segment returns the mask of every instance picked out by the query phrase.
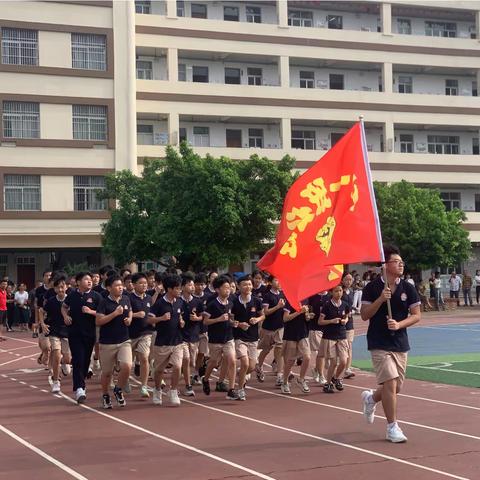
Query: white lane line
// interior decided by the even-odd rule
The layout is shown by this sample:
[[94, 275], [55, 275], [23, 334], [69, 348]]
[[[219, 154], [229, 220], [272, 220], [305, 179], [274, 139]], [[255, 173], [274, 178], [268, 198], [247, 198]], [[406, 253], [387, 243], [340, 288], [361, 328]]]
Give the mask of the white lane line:
[[13, 337], [10, 337], [6, 336], [5, 338], [9, 340], [17, 341], [27, 343], [38, 346], [38, 342], [31, 341], [17, 338]]
[[34, 356], [38, 356], [39, 355], [38, 352], [37, 353], [25, 356], [20, 357], [6, 362], [1, 363], [0, 366], [4, 366], [8, 364], [12, 363], [25, 359], [30, 358]]
[[0, 353], [9, 353], [18, 350], [23, 349], [32, 348], [39, 345], [34, 344], [36, 345], [29, 345], [15, 348], [6, 350], [4, 349], [0, 349]]
[[468, 333], [471, 332], [480, 332], [480, 329], [464, 328], [460, 328], [445, 326], [446, 327], [438, 326], [424, 326], [421, 328], [430, 329], [440, 330], [447, 331], [460, 331]]
[[190, 404], [195, 405], [199, 407], [218, 412], [244, 420], [302, 436], [318, 440], [341, 447], [349, 449], [388, 460], [403, 464], [408, 466], [435, 473], [440, 475], [459, 480], [469, 480], [467, 477], [463, 477], [415, 463], [395, 457], [359, 447], [349, 444], [297, 430], [271, 423], [217, 408], [184, 399], [180, 401]]
[[2, 425], [0, 425], [0, 430], [10, 437], [34, 452], [43, 458], [56, 466], [62, 470], [67, 473], [72, 477], [78, 480], [88, 480], [87, 478], [48, 454], [42, 450], [20, 437], [13, 432]]
[[448, 372], [457, 373], [480, 375], [480, 372], [473, 372], [460, 370], [444, 368], [440, 367], [434, 367], [415, 365], [408, 365], [408, 368], [416, 368], [432, 370]]
[[34, 389], [38, 389], [38, 387], [34, 385], [30, 384], [29, 386]]

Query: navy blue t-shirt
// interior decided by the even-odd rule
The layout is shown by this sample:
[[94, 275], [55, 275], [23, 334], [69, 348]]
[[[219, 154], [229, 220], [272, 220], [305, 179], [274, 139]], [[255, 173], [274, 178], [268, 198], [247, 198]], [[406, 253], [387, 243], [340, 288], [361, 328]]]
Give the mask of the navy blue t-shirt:
[[315, 315], [309, 322], [309, 327], [311, 331], [323, 331], [324, 327], [319, 325], [318, 323], [324, 304], [329, 300], [329, 296], [318, 293], [308, 298], [307, 303], [311, 308], [311, 312]]
[[62, 305], [65, 300], [59, 300], [56, 295], [54, 297], [50, 297], [44, 304], [43, 308], [47, 315], [45, 322], [50, 328], [49, 335], [50, 336], [62, 338], [67, 338], [68, 334], [68, 329], [64, 321], [61, 311]]
[[[407, 329], [403, 328], [395, 331], [389, 330], [387, 325], [388, 309], [385, 301], [378, 310], [370, 319], [367, 334], [367, 342], [369, 350], [382, 350], [396, 352], [406, 352], [410, 350], [408, 338]], [[394, 320], [399, 321], [406, 319], [409, 315], [409, 309], [420, 304], [420, 299], [414, 286], [402, 279], [399, 280], [391, 299], [392, 315]], [[362, 304], [371, 304], [381, 295], [385, 285], [381, 277], [378, 277], [370, 282], [364, 287], [362, 297]]]
[[129, 329], [129, 335], [131, 339], [135, 339], [141, 336], [153, 334], [153, 327], [148, 322], [148, 317], [152, 303], [152, 298], [147, 294], [141, 297], [134, 292], [129, 294], [132, 311], [133, 313], [137, 313], [141, 311], [145, 311], [145, 316], [142, 318], [133, 317]]
[[[184, 302], [184, 313], [183, 317], [185, 324], [182, 333], [184, 341], [193, 343], [199, 341], [199, 336], [203, 323], [203, 319], [202, 313], [204, 310], [204, 303], [203, 299], [198, 297], [192, 296], [191, 300], [187, 301], [183, 296], [182, 299]], [[202, 320], [198, 321], [193, 321], [189, 318], [192, 313], [202, 318]]]
[[44, 285], [42, 283], [42, 285], [36, 288], [35, 291], [36, 306], [39, 308], [43, 307], [44, 302], [44, 298], [46, 294], [49, 289]]
[[[309, 324], [304, 313], [302, 313], [291, 320], [287, 322], [284, 322], [284, 327], [283, 340], [288, 341], [299, 341], [304, 338], [308, 338], [309, 328]], [[290, 313], [294, 313], [295, 309], [291, 306], [288, 300], [284, 308], [284, 312]]]
[[354, 328], [353, 313], [353, 306], [354, 292], [353, 288], [348, 289], [344, 288], [343, 293], [342, 300], [346, 302], [348, 307], [348, 321], [346, 325], [346, 330], [353, 330]]
[[72, 325], [68, 327], [69, 336], [72, 335], [80, 334], [92, 337], [96, 337], [95, 319], [95, 315], [88, 314], [82, 312], [82, 307], [87, 306], [95, 312], [102, 298], [99, 293], [92, 290], [82, 293], [78, 289], [71, 292], [65, 299], [64, 304], [69, 307], [69, 315], [72, 319]]
[[[279, 308], [279, 309], [272, 313], [267, 315], [264, 321], [263, 320], [262, 328], [266, 330], [273, 331], [280, 329], [284, 327], [283, 316], [284, 311], [283, 308]], [[263, 295], [262, 303], [265, 309], [270, 309], [278, 305], [280, 299], [286, 300], [282, 292], [275, 293], [271, 290], [267, 290]]]
[[[219, 344], [223, 344], [233, 339], [233, 329], [229, 319], [228, 320], [209, 325], [208, 326], [208, 331], [209, 343]], [[204, 314], [207, 318], [218, 318], [226, 313], [231, 313], [232, 309], [232, 302], [228, 300], [226, 304], [221, 303], [218, 298], [216, 298], [207, 303], [206, 310]]]
[[183, 342], [182, 329], [180, 325], [180, 321], [182, 317], [184, 309], [184, 302], [179, 298], [175, 299], [172, 303], [166, 300], [165, 296], [159, 298], [151, 308], [150, 313], [157, 317], [161, 317], [168, 312], [170, 313], [170, 320], [166, 321], [159, 321], [155, 326], [157, 333], [155, 341], [155, 346], [175, 346], [180, 344]]
[[[341, 318], [345, 315], [348, 310], [348, 304], [342, 300], [339, 306], [335, 305], [330, 298], [323, 306], [322, 310], [322, 314], [325, 315], [325, 320], [331, 320], [337, 318]], [[323, 326], [323, 338], [330, 340], [341, 340], [346, 339], [346, 326], [340, 323], [338, 324], [331, 324]]]
[[129, 297], [122, 295], [118, 302], [109, 296], [103, 299], [97, 309], [97, 314], [109, 315], [114, 312], [119, 305], [123, 307], [123, 312], [115, 317], [109, 322], [101, 326], [100, 329], [99, 344], [119, 344], [129, 340], [129, 329], [125, 322], [125, 320], [129, 315], [132, 309]]
[[252, 289], [252, 295], [261, 299], [263, 299], [264, 294], [268, 291], [267, 288], [267, 286], [262, 284], [260, 287]]
[[[251, 318], [258, 317], [262, 315], [263, 308], [261, 299], [252, 295], [250, 299], [247, 303], [243, 303], [240, 296], [235, 298], [232, 307], [232, 312], [234, 315], [234, 321], [249, 323]], [[239, 327], [233, 329], [233, 333], [234, 339], [238, 339], [247, 342], [254, 342], [259, 340], [259, 332], [258, 323], [254, 325], [250, 325], [248, 329], [244, 330]]]

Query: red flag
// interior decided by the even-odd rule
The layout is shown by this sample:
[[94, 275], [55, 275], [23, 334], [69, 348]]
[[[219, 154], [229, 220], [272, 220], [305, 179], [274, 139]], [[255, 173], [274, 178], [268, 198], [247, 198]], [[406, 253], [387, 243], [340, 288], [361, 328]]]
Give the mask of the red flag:
[[274, 275], [279, 279], [286, 297], [294, 308], [299, 309], [301, 301], [316, 293], [334, 287], [340, 283], [344, 263], [354, 263], [384, 261], [380, 228], [368, 161], [363, 121], [352, 127], [331, 149], [293, 184], [287, 194], [275, 244], [258, 263], [258, 267]]

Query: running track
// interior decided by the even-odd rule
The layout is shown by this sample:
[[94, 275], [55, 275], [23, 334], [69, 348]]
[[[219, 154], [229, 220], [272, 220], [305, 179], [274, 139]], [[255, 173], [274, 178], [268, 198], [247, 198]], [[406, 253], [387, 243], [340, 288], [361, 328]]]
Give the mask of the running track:
[[[0, 477], [12, 480], [100, 479], [104, 480], [125, 478], [209, 480], [257, 478], [283, 480], [316, 480], [324, 473], [331, 480], [348, 478], [362, 480], [388, 476], [389, 480], [402, 480], [408, 476], [421, 480], [454, 478], [476, 480], [480, 478], [480, 390], [407, 381], [404, 396], [400, 396], [400, 422], [410, 442], [395, 446], [384, 441], [385, 421], [379, 417], [372, 426], [366, 425], [360, 410], [359, 394], [364, 387], [374, 387], [372, 374], [358, 373], [342, 393], [327, 395], [311, 384], [312, 393], [304, 396], [293, 386], [293, 397], [282, 397], [274, 387], [272, 375], [261, 385], [252, 379], [247, 402], [229, 402], [218, 392], [206, 398], [197, 386], [197, 399], [184, 401], [180, 408], [156, 407], [137, 398], [137, 389], [129, 396], [127, 408], [104, 411], [98, 408], [100, 393], [97, 379], [89, 384], [87, 406], [79, 407], [70, 401], [70, 379], [63, 381], [64, 397], [50, 394], [45, 372], [39, 370], [36, 362], [37, 348], [31, 339], [15, 334], [8, 341], [0, 343], [0, 436], [1, 446]], [[429, 317], [428, 323], [445, 323], [445, 316]], [[380, 406], [376, 413], [383, 415]]]

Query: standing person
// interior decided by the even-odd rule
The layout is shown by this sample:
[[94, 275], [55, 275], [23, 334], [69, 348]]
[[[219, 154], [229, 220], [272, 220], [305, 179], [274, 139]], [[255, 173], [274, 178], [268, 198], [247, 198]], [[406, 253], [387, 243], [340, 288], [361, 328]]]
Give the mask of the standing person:
[[26, 331], [28, 328], [28, 323], [30, 315], [29, 303], [29, 295], [26, 289], [26, 283], [20, 283], [17, 292], [15, 292], [14, 298], [17, 315], [18, 322], [22, 331]]
[[236, 357], [239, 362], [238, 383], [239, 386], [238, 393], [239, 400], [243, 401], [246, 400], [245, 388], [247, 375], [254, 371], [256, 366], [258, 357], [257, 348], [259, 337], [259, 333], [258, 324], [265, 319], [263, 311], [262, 300], [252, 295], [253, 284], [250, 275], [245, 275], [238, 280], [239, 289], [240, 295], [233, 300], [232, 313], [235, 322], [238, 322], [237, 328], [234, 328], [233, 333], [235, 344]]
[[471, 291], [473, 284], [472, 278], [466, 270], [465, 270], [463, 274], [462, 285], [463, 294], [464, 298], [464, 302], [465, 306], [469, 306], [467, 305], [473, 306], [472, 300]]
[[175, 274], [168, 274], [163, 279], [163, 285], [166, 291], [165, 295], [157, 300], [150, 310], [150, 323], [155, 325], [156, 331], [155, 344], [153, 348], [154, 364], [154, 379], [155, 385], [152, 398], [154, 405], [162, 405], [162, 392], [161, 387], [164, 373], [168, 364], [172, 365], [169, 399], [171, 406], [180, 406], [180, 400], [178, 394], [178, 385], [180, 377], [183, 358], [183, 344], [182, 329], [184, 325], [183, 315], [184, 303], [181, 299], [181, 278]]
[[44, 300], [44, 296], [48, 290], [48, 286], [52, 274], [52, 270], [47, 270], [43, 272], [43, 280], [41, 285], [35, 289], [35, 303], [34, 307], [35, 311], [35, 322], [33, 326], [32, 338], [38, 338], [39, 336], [38, 332], [39, 326], [39, 318], [40, 313], [39, 309], [43, 306]]
[[430, 277], [428, 281], [430, 292], [430, 298], [436, 299], [435, 298], [435, 281], [436, 273], [434, 272], [432, 272]]
[[95, 323], [96, 311], [102, 298], [98, 292], [92, 290], [92, 281], [90, 272], [81, 272], [76, 275], [77, 287], [71, 294], [66, 297], [62, 305], [62, 313], [65, 323], [68, 327], [68, 337], [70, 350], [72, 355], [73, 381], [73, 390], [75, 394], [75, 398], [78, 403], [84, 403], [86, 399], [86, 389], [85, 380], [88, 373], [90, 361], [96, 338], [96, 332]]
[[327, 382], [325, 378], [325, 358], [320, 353], [321, 340], [323, 336], [324, 327], [319, 325], [320, 316], [325, 302], [329, 301], [328, 292], [324, 291], [309, 297], [308, 302], [309, 309], [313, 316], [309, 324], [309, 343], [312, 356], [314, 355], [315, 357], [314, 367], [312, 369], [312, 376], [315, 382], [322, 386], [324, 386]]
[[149, 322], [149, 315], [152, 304], [152, 299], [150, 295], [146, 294], [147, 288], [147, 276], [143, 273], [136, 273], [132, 275], [132, 281], [134, 289], [130, 296], [130, 301], [132, 309], [132, 321], [129, 327], [129, 334], [131, 342], [132, 352], [139, 364], [139, 369], [138, 374], [141, 383], [140, 394], [142, 398], [149, 398], [148, 385], [149, 369], [149, 358], [150, 354], [153, 328]]
[[440, 272], [435, 272], [434, 277], [434, 296], [438, 312], [439, 312], [441, 307], [444, 311], [445, 309], [445, 304], [441, 290], [441, 279]]
[[114, 397], [120, 407], [126, 407], [126, 401], [123, 394], [123, 390], [127, 384], [132, 365], [132, 350], [128, 327], [130, 326], [132, 319], [132, 310], [129, 295], [123, 295], [123, 283], [120, 275], [110, 275], [104, 283], [109, 295], [103, 298], [96, 309], [96, 325], [100, 326], [99, 345], [100, 362], [101, 368], [102, 405], [104, 409], [111, 409], [112, 405], [109, 392], [114, 367], [118, 365], [118, 381], [113, 390]]
[[[4, 326], [6, 332], [7, 330], [7, 304], [6, 291], [8, 283], [5, 278], [0, 281], [0, 327]], [[0, 337], [2, 341], [6, 339], [4, 337]]]
[[280, 388], [283, 383], [283, 335], [284, 329], [283, 314], [283, 310], [286, 304], [279, 280], [275, 276], [271, 275], [268, 279], [269, 287], [263, 295], [263, 305], [265, 317], [260, 330], [258, 348], [261, 350], [256, 368], [256, 374], [258, 382], [263, 382], [265, 378], [263, 366], [266, 357], [273, 348], [274, 352], [274, 358], [277, 368], [276, 386]]
[[457, 306], [461, 305], [460, 304], [459, 297], [459, 292], [462, 285], [462, 281], [461, 281], [460, 277], [458, 277], [455, 271], [453, 271], [448, 281], [450, 286], [450, 298], [456, 298], [457, 300]]
[[[370, 390], [362, 392], [363, 411], [368, 424], [373, 423], [374, 419], [376, 404], [381, 401], [387, 420], [387, 426], [386, 439], [394, 443], [400, 443], [408, 440], [398, 425], [397, 420], [397, 396], [403, 384], [405, 377], [409, 347], [407, 328], [419, 322], [421, 318], [420, 305], [420, 300], [414, 287], [401, 278], [403, 273], [404, 265], [398, 249], [392, 246], [385, 246], [384, 251], [386, 270], [386, 285], [381, 275], [365, 288], [361, 316], [363, 321], [369, 321], [367, 336], [368, 348], [371, 354], [373, 366], [375, 371], [378, 387], [375, 392]], [[388, 317], [387, 300], [391, 302], [392, 318]]]
[[7, 313], [7, 323], [6, 321], [7, 328], [7, 332], [13, 332], [13, 326], [15, 322], [15, 316], [16, 311], [15, 302], [15, 296], [13, 292], [14, 286], [10, 282], [7, 286], [6, 291]]
[[348, 356], [346, 364], [346, 368], [344, 374], [344, 379], [349, 379], [355, 377], [355, 373], [351, 369], [353, 354], [354, 329], [353, 310], [354, 292], [352, 288], [353, 278], [351, 274], [348, 273], [344, 275], [342, 282], [343, 290], [342, 302], [343, 300], [347, 305], [347, 322], [345, 326], [346, 332], [346, 338], [348, 345]]
[[354, 275], [353, 290], [354, 290], [353, 311], [355, 313], [360, 313], [361, 306], [361, 302], [363, 286], [363, 282], [361, 279], [360, 275], [358, 273]]
[[480, 270], [476, 270], [475, 277], [474, 276], [475, 281], [476, 291], [476, 299], [477, 305], [479, 304], [480, 296]]

